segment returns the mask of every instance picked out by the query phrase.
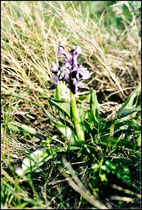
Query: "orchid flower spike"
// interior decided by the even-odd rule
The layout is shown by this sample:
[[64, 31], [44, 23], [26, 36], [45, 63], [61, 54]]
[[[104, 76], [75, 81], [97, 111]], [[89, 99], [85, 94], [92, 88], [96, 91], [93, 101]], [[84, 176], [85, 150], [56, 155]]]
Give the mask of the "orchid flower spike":
[[81, 50], [80, 46], [78, 46], [73, 50], [70, 51], [71, 56], [70, 56], [64, 51], [64, 47], [60, 45], [59, 44], [58, 51], [58, 55], [62, 55], [65, 57], [62, 61], [60, 66], [58, 66], [55, 64], [52, 65], [51, 70], [54, 75], [53, 79], [52, 77], [53, 82], [54, 83], [50, 85], [48, 89], [52, 89], [56, 88], [56, 86], [57, 82], [62, 81], [66, 81], [69, 86], [69, 87], [73, 94], [76, 94], [78, 90], [78, 88], [84, 88], [85, 86], [82, 82], [83, 80], [91, 78], [90, 77], [90, 72], [85, 68], [77, 62], [77, 58], [79, 54], [82, 54], [82, 50]]

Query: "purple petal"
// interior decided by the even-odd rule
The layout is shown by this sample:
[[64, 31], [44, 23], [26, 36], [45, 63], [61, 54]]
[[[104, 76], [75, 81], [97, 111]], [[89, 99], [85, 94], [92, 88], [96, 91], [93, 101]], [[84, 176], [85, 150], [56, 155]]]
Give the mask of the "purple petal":
[[61, 72], [62, 71], [60, 75], [59, 74], [59, 79], [62, 80], [69, 80], [70, 71], [67, 67], [66, 69], [66, 66], [65, 66], [61, 68]]
[[56, 85], [59, 80], [58, 76], [56, 75], [55, 74], [53, 78], [52, 76], [53, 83], [48, 87], [49, 90], [57, 88], [56, 87]]
[[61, 62], [66, 63], [67, 61], [67, 59], [65, 58], [61, 60], [63, 61]]
[[[54, 77], [52, 78], [53, 82], [48, 89], [55, 89], [56, 87], [56, 83], [59, 81], [65, 81], [68, 83], [69, 83], [70, 88], [73, 93], [76, 94], [78, 90], [78, 88], [83, 88], [87, 87], [79, 80], [87, 79], [90, 78], [90, 72], [85, 68], [81, 66], [77, 60], [78, 55], [82, 53], [80, 46], [78, 46], [73, 50], [70, 51], [71, 55], [71, 57], [67, 54], [66, 53], [63, 46], [59, 45], [58, 50], [58, 54], [60, 55], [64, 55], [65, 57], [65, 58], [61, 60], [63, 61], [59, 63], [59, 67], [55, 64], [53, 64], [51, 70], [54, 74]], [[63, 64], [63, 63], [65, 63], [64, 67]]]
[[57, 72], [58, 70], [58, 66], [55, 64], [53, 64], [51, 68], [52, 73], [53, 72]]
[[60, 45], [59, 44], [58, 51], [58, 55], [63, 55], [67, 58], [65, 59], [63, 59], [62, 62], [70, 62], [70, 58], [64, 50], [64, 47]]
[[89, 79], [90, 77], [90, 73], [87, 69], [83, 67], [79, 67], [78, 70], [79, 77], [83, 79]]
[[59, 74], [59, 79], [62, 80], [63, 79], [65, 74], [63, 73], [65, 72], [61, 72], [60, 76]]
[[61, 70], [67, 70], [68, 68], [68, 71], [72, 69], [72, 66], [68, 61], [62, 68]]
[[78, 82], [77, 85], [77, 87], [81, 88], [85, 88], [87, 86], [81, 82]]
[[65, 54], [64, 47], [60, 45], [58, 47], [58, 55], [62, 55]]
[[82, 50], [81, 50], [80, 46], [77, 46], [73, 52], [73, 54], [80, 55], [78, 54], [82, 54]]
[[74, 68], [78, 66], [77, 64], [78, 64], [77, 60], [77, 56], [74, 56], [73, 54], [72, 59], [72, 64]]
[[77, 61], [77, 59], [78, 55], [82, 53], [81, 49], [78, 45], [74, 50], [71, 51], [72, 57], [72, 63], [73, 67], [77, 67], [79, 64]]
[[69, 75], [70, 74], [70, 70], [68, 66], [64, 65], [66, 66], [64, 66], [60, 69], [62, 73], [63, 72], [64, 74], [68, 74]]
[[64, 77], [64, 81], [69, 81], [69, 74], [65, 74]]
[[72, 58], [71, 58], [66, 54], [63, 55], [67, 58], [62, 59], [62, 62], [65, 63], [72, 64]]

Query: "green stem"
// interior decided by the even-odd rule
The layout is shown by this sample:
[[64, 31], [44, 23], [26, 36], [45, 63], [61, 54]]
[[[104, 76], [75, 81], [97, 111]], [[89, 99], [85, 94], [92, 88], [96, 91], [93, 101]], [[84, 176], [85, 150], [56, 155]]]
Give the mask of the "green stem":
[[76, 130], [77, 136], [79, 140], [79, 141], [83, 141], [85, 140], [84, 137], [84, 133], [81, 127], [80, 122], [80, 121], [77, 108], [75, 96], [70, 90], [71, 104], [71, 108], [73, 116], [74, 124]]

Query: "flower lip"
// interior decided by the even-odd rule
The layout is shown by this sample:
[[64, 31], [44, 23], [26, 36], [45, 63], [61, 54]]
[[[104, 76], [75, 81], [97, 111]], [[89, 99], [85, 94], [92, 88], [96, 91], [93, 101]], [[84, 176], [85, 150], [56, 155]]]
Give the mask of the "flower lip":
[[78, 68], [79, 77], [81, 77], [83, 79], [89, 79], [90, 77], [90, 72], [85, 68], [81, 66]]

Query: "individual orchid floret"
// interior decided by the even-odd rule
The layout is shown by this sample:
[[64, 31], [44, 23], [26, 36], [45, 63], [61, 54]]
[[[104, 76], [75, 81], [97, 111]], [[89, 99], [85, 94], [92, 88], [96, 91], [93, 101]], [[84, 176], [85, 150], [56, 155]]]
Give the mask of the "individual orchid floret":
[[69, 69], [65, 69], [61, 68], [61, 72], [62, 71], [59, 76], [59, 79], [64, 81], [68, 81], [69, 79], [70, 70]]
[[58, 51], [58, 55], [64, 55], [65, 54], [64, 47], [60, 45], [59, 44]]
[[81, 50], [80, 46], [77, 46], [73, 51], [72, 55], [77, 56], [80, 54], [82, 54], [82, 50]]
[[90, 72], [86, 70], [88, 69], [86, 68], [85, 68], [81, 66], [78, 68], [78, 72], [79, 78], [85, 79], [89, 79], [90, 77]]
[[68, 63], [70, 59], [66, 52], [64, 51], [64, 47], [60, 45], [59, 44], [58, 51], [58, 55], [63, 55], [67, 58], [63, 60], [66, 62], [68, 61]]
[[82, 53], [81, 49], [78, 45], [75, 49], [70, 51], [70, 52], [72, 55], [72, 57], [70, 61], [71, 62], [73, 67], [77, 67], [78, 64], [77, 59], [78, 55]]
[[58, 66], [55, 64], [53, 64], [51, 68], [51, 70], [53, 73], [58, 71]]

